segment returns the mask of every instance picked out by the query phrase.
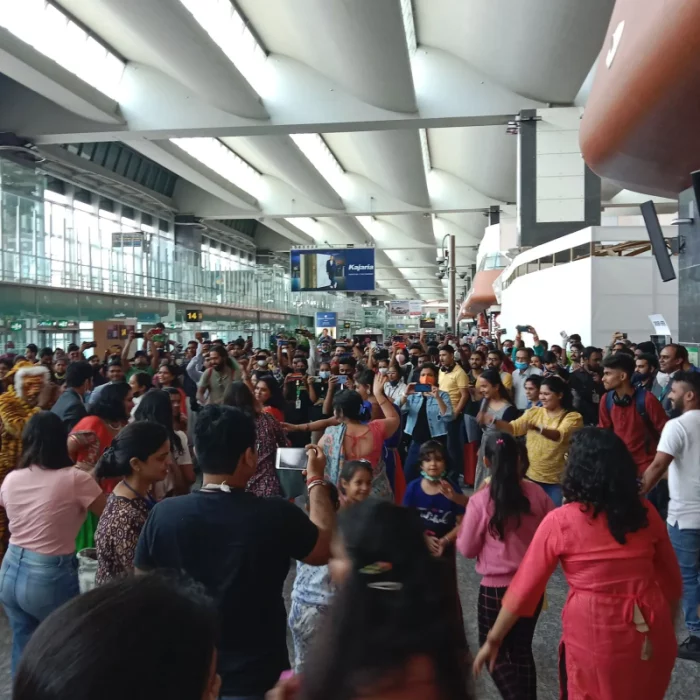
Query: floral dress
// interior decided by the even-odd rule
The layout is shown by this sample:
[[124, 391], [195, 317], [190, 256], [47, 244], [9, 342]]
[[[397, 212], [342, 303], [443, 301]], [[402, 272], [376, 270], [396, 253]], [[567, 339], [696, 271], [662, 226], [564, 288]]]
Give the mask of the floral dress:
[[96, 577], [96, 585], [101, 585], [111, 580], [124, 577], [133, 572], [133, 563], [138, 540], [149, 513], [148, 503], [141, 498], [131, 499], [111, 493], [99, 521], [95, 535], [98, 566]]
[[287, 447], [289, 443], [280, 423], [268, 413], [263, 412], [256, 417], [257, 456], [258, 460], [255, 474], [249, 481], [246, 487], [246, 491], [251, 492], [258, 496], [265, 497], [278, 496], [282, 495], [280, 483], [275, 467], [276, 452], [278, 447]]

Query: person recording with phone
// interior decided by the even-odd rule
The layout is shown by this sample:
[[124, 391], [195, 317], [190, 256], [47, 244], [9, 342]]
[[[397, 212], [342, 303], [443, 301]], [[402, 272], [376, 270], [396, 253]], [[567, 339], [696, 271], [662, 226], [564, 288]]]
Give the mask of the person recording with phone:
[[129, 334], [121, 355], [122, 366], [126, 373], [126, 381], [128, 381], [135, 372], [145, 372], [152, 376], [154, 376], [158, 369], [159, 359], [159, 354], [156, 350], [153, 339], [157, 335], [158, 330], [154, 328], [147, 332], [143, 337], [143, 344], [142, 349], [135, 352], [132, 360], [128, 359], [131, 353], [131, 346], [134, 340], [137, 336], [133, 331]]
[[438, 389], [439, 370], [435, 364], [427, 363], [422, 366], [418, 382], [409, 384], [400, 400], [401, 412], [407, 416], [405, 432], [411, 438], [404, 466], [404, 472], [407, 484], [418, 477], [420, 446], [429, 440], [436, 440], [446, 447], [447, 443], [448, 427], [453, 418], [453, 409], [448, 392]]

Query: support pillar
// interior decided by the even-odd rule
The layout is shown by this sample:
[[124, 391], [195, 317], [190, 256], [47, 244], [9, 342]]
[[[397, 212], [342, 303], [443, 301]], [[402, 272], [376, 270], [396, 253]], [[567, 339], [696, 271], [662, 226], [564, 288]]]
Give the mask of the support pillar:
[[579, 127], [582, 110], [576, 106], [534, 110], [523, 110], [519, 117], [517, 187], [517, 218], [520, 247], [536, 246], [590, 226], [599, 226], [601, 222], [601, 179], [588, 168], [583, 159], [579, 144]]
[[449, 326], [452, 333], [457, 334], [457, 321], [456, 323], [457, 313], [456, 286], [456, 241], [455, 236], [450, 234], [448, 244], [448, 268], [449, 296], [448, 300], [449, 306]]

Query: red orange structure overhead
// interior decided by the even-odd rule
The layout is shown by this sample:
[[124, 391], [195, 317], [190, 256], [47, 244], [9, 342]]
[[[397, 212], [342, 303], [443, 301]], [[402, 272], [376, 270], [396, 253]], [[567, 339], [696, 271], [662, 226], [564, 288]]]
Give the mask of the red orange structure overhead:
[[625, 188], [673, 198], [690, 185], [690, 173], [700, 167], [700, 0], [618, 0], [613, 13], [580, 129], [581, 149], [586, 162], [597, 174]]

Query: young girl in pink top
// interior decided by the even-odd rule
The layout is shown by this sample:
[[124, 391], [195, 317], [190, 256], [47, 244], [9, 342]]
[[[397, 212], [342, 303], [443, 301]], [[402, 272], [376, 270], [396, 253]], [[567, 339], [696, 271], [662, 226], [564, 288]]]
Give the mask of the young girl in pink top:
[[[476, 570], [482, 577], [478, 600], [478, 624], [480, 645], [484, 642], [501, 609], [501, 602], [517, 570], [540, 523], [548, 512], [554, 508], [554, 504], [541, 487], [521, 477], [518, 446], [513, 437], [500, 431], [488, 437], [485, 445], [484, 462], [491, 476], [488, 488], [483, 488], [470, 499], [457, 541], [457, 548], [466, 558], [477, 558]], [[542, 603], [541, 599], [534, 616], [521, 618], [505, 639], [491, 675], [504, 700], [536, 700], [536, 669], [532, 652], [532, 639]]]

